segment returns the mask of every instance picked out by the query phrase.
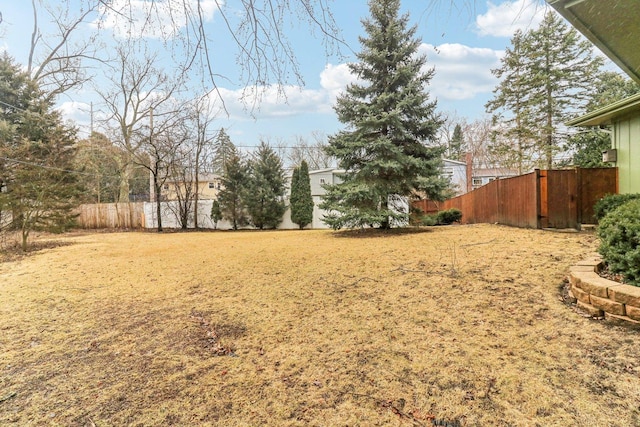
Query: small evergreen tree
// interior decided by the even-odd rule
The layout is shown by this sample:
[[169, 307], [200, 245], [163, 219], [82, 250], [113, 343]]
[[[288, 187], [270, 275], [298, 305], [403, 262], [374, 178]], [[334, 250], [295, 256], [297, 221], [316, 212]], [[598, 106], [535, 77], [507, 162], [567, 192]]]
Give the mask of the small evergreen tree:
[[224, 128], [221, 128], [213, 144], [213, 151], [212, 168], [213, 172], [219, 175], [223, 175], [226, 162], [236, 152], [236, 148]]
[[447, 155], [452, 160], [462, 161], [464, 157], [464, 137], [462, 129], [459, 123], [455, 125], [453, 133], [450, 142]]
[[361, 37], [362, 51], [357, 54], [359, 62], [348, 64], [352, 73], [359, 76], [361, 83], [350, 84], [338, 99], [335, 109], [339, 120], [348, 128], [330, 137], [327, 152], [338, 160], [339, 166], [345, 170], [341, 183], [328, 186], [321, 207], [328, 211], [323, 220], [333, 228], [375, 226], [386, 229], [394, 225], [408, 222], [408, 199], [417, 194], [424, 194], [438, 200], [447, 183], [440, 176], [442, 149], [425, 145], [434, 142], [441, 122], [435, 110], [436, 104], [425, 89], [434, 74], [433, 68], [425, 72], [426, 56], [416, 54], [421, 41], [415, 38], [416, 27], [408, 28], [409, 15], [399, 16], [400, 0], [369, 0], [370, 17], [362, 21], [367, 37]]
[[220, 204], [218, 200], [214, 200], [212, 204], [211, 213], [210, 215], [212, 220], [214, 223], [214, 229], [217, 229], [217, 226], [218, 222], [223, 218]]
[[223, 175], [221, 180], [222, 186], [218, 196], [222, 217], [230, 221], [235, 231], [239, 227], [247, 224], [247, 215], [245, 202], [245, 198], [247, 189], [248, 173], [247, 166], [238, 153], [234, 150], [227, 159], [225, 165]]
[[292, 178], [290, 203], [291, 213], [291, 220], [302, 229], [313, 221], [313, 210], [314, 204], [311, 192], [310, 179], [307, 163], [303, 160], [300, 165], [294, 169]]
[[265, 143], [261, 142], [254, 160], [249, 163], [250, 176], [248, 180], [246, 200], [249, 216], [253, 225], [259, 229], [276, 228], [281, 221], [286, 208], [284, 201], [285, 191], [285, 179], [282, 161], [273, 149]]

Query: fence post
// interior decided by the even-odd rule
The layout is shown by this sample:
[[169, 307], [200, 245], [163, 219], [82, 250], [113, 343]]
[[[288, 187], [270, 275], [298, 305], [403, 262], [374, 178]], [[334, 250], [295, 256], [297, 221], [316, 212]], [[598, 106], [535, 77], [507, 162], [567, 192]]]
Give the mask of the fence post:
[[542, 228], [542, 217], [543, 213], [542, 204], [542, 190], [540, 169], [535, 168], [535, 183], [536, 205], [537, 228], [540, 229]]

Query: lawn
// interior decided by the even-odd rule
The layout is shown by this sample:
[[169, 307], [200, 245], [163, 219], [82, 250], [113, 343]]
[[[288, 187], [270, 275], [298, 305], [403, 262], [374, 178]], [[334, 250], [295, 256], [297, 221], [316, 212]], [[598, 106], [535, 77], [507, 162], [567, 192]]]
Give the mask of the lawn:
[[489, 225], [435, 227], [418, 232], [366, 233], [318, 231], [76, 234], [56, 238], [62, 245], [0, 263], [0, 425], [121, 426], [358, 426], [640, 426], [640, 358], [638, 329], [588, 319], [561, 300], [561, 289], [570, 265], [596, 250], [594, 235], [546, 232]]

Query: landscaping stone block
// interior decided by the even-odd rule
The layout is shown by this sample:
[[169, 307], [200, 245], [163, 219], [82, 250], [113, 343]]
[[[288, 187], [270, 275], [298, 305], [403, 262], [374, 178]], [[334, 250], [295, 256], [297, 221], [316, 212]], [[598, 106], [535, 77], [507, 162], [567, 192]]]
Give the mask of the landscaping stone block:
[[571, 273], [578, 272], [594, 272], [594, 267], [592, 266], [575, 265], [570, 267], [570, 271]]
[[630, 323], [638, 325], [640, 325], [640, 321], [634, 320], [627, 316], [620, 316], [605, 312], [605, 319], [609, 321]]
[[606, 298], [598, 297], [591, 294], [590, 299], [591, 305], [596, 308], [604, 311], [608, 313], [620, 316], [625, 316], [625, 308], [624, 304], [619, 303]]
[[609, 298], [617, 302], [630, 305], [637, 307], [640, 307], [640, 287], [633, 286], [629, 285], [624, 285], [620, 285], [614, 286], [609, 289]]
[[588, 313], [590, 315], [594, 317], [601, 317], [605, 314], [604, 313], [603, 311], [594, 307], [590, 304], [584, 303], [580, 301], [577, 302], [577, 307]]
[[632, 319], [638, 321], [640, 321], [640, 308], [635, 306], [627, 305], [625, 306], [627, 316]]
[[603, 298], [608, 298], [608, 289], [611, 284], [616, 283], [602, 278], [592, 271], [591, 273], [574, 273], [580, 278], [580, 282], [578, 286], [582, 290], [592, 295]]
[[593, 256], [582, 260], [575, 265], [580, 266], [589, 266], [594, 268], [590, 271], [594, 271], [602, 262], [602, 260], [600, 256], [595, 255]]
[[576, 299], [585, 303], [590, 304], [590, 299], [589, 294], [578, 288], [573, 288], [571, 291]]

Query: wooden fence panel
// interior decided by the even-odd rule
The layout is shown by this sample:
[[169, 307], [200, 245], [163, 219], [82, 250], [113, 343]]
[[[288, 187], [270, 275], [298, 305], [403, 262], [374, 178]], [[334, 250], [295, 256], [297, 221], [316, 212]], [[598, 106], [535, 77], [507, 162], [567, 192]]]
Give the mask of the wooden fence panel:
[[593, 207], [598, 200], [608, 194], [618, 194], [617, 183], [617, 168], [590, 168], [588, 169], [578, 169], [577, 190], [579, 199], [578, 211], [579, 221], [583, 224], [596, 224], [597, 222], [593, 211]]
[[577, 211], [578, 194], [577, 193], [577, 170], [547, 170], [547, 202], [548, 208], [547, 221], [547, 227], [559, 229], [568, 228], [574, 228], [579, 229], [579, 225]]
[[497, 180], [466, 194], [447, 200], [441, 204], [444, 209], [456, 208], [461, 210], [463, 215], [462, 223], [495, 223], [528, 228], [579, 228], [582, 223], [594, 223], [593, 206], [604, 194], [617, 194], [617, 168], [596, 168], [594, 169], [548, 170], [539, 170], [525, 175]]
[[144, 224], [144, 202], [136, 202], [134, 203], [115, 203], [93, 204], [83, 204], [78, 209], [79, 216], [77, 220], [79, 227], [87, 229], [116, 228], [126, 229], [135, 228], [143, 228]]
[[500, 202], [499, 206], [497, 222], [502, 224], [525, 228], [538, 228], [537, 179], [537, 174], [534, 172], [524, 175], [503, 179], [496, 181], [499, 189], [498, 198]]

